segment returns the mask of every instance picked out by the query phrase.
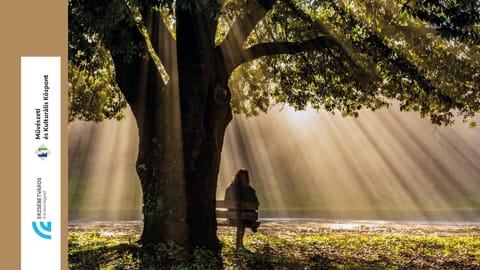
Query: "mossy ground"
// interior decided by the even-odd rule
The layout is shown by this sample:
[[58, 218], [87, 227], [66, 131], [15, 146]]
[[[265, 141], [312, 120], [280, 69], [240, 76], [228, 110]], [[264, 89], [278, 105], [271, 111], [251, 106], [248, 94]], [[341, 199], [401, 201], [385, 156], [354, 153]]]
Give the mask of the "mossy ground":
[[238, 251], [234, 249], [235, 238], [234, 228], [219, 228], [219, 237], [223, 244], [220, 260], [207, 251], [198, 249], [189, 263], [181, 262], [181, 249], [171, 244], [157, 245], [142, 248], [137, 242], [141, 224], [103, 224], [70, 226], [69, 241], [69, 269], [76, 269], [244, 269], [480, 269], [480, 228], [473, 226], [440, 226], [392, 224], [388, 225], [354, 224], [330, 224], [310, 222], [289, 222], [287, 223], [264, 223], [257, 233], [247, 233], [245, 240], [245, 250]]

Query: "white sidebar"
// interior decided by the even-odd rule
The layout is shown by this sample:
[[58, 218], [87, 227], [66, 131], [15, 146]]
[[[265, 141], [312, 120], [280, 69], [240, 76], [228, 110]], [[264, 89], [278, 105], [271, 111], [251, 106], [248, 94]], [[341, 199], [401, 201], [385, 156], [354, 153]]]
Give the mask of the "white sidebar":
[[21, 265], [23, 270], [34, 269], [47, 269], [52, 270], [61, 269], [61, 125], [61, 62], [60, 57], [21, 57], [21, 64]]

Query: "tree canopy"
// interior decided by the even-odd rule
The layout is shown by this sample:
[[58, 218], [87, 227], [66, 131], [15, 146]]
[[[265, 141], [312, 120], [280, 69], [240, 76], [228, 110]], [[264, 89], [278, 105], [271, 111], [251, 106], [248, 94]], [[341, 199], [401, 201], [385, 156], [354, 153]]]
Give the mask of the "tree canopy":
[[[429, 116], [435, 124], [451, 124], [457, 114], [470, 121], [480, 108], [480, 55], [478, 43], [479, 1], [398, 1], [382, 0], [354, 1], [350, 0], [274, 1], [265, 15], [257, 21], [254, 11], [270, 1], [252, 1], [230, 0], [225, 2], [221, 10], [217, 12], [211, 6], [215, 1], [183, 1], [181, 7], [199, 12], [211, 12], [211, 18], [218, 21], [216, 45], [230, 55], [236, 55], [227, 60], [235, 68], [230, 77], [231, 102], [234, 112], [252, 115], [266, 111], [275, 104], [286, 103], [300, 110], [308, 107], [357, 116], [361, 108], [377, 109], [398, 99], [402, 110], [418, 111], [422, 117]], [[170, 1], [116, 1], [101, 5], [92, 1], [69, 1], [70, 14], [69, 25], [69, 75], [70, 119], [101, 120], [105, 118], [121, 118], [126, 103], [115, 83], [110, 54], [121, 54], [127, 62], [132, 55], [141, 53], [141, 44], [131, 44], [129, 35], [110, 37], [108, 29], [121, 19], [136, 25], [141, 33], [141, 19], [134, 9], [153, 8], [164, 14], [165, 20], [173, 33], [175, 28], [175, 14]], [[103, 44], [115, 39], [114, 51], [107, 51]], [[239, 32], [251, 23], [249, 33]], [[231, 39], [237, 43], [233, 48]]]

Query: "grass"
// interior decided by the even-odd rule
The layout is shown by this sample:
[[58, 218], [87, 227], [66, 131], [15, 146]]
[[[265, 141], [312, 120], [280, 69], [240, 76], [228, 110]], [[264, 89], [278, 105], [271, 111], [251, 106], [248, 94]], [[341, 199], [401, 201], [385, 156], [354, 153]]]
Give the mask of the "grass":
[[247, 235], [244, 242], [247, 249], [238, 251], [234, 249], [235, 241], [234, 234], [219, 234], [223, 247], [220, 260], [207, 250], [197, 249], [190, 263], [186, 263], [181, 260], [182, 249], [172, 244], [161, 244], [142, 248], [136, 241], [138, 237], [130, 234], [110, 233], [95, 230], [84, 232], [69, 232], [69, 269], [174, 269], [178, 270], [237, 269], [410, 269], [480, 269], [480, 237], [475, 234], [441, 236], [433, 234], [423, 235], [373, 235], [351, 234], [344, 235], [319, 233], [299, 234], [286, 231], [267, 231]]

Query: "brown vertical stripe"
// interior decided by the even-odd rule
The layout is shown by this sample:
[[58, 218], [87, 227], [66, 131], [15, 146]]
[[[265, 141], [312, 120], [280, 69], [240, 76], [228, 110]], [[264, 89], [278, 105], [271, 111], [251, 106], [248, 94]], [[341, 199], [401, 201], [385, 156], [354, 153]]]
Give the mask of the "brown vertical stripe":
[[20, 269], [20, 183], [21, 177], [20, 156], [20, 56], [61, 56], [62, 60], [62, 148], [62, 204], [62, 232], [63, 236], [62, 245], [62, 269], [67, 269], [67, 207], [67, 157], [66, 124], [67, 106], [66, 102], [67, 92], [67, 28], [68, 18], [67, 11], [68, 1], [29, 1], [19, 0], [17, 1], [4, 1], [0, 8], [0, 37], [1, 42], [0, 59], [1, 98], [0, 113], [2, 123], [1, 134], [2, 153], [1, 158], [1, 189], [0, 202], [2, 217], [1, 226], [3, 251], [2, 260], [2, 269]]

